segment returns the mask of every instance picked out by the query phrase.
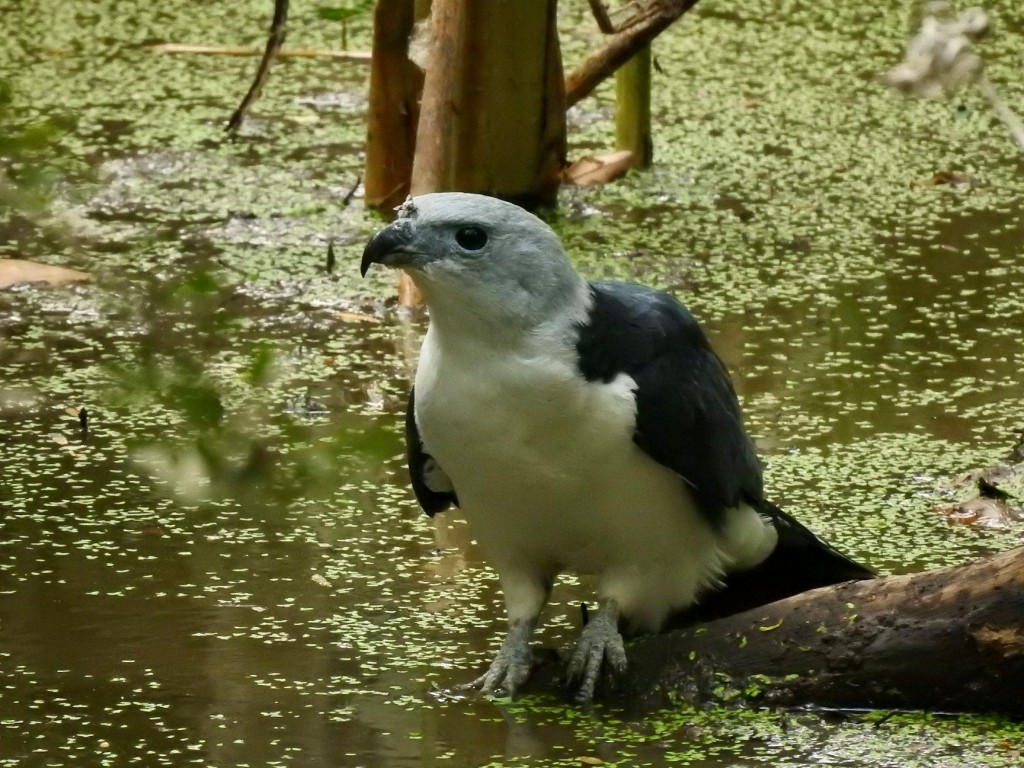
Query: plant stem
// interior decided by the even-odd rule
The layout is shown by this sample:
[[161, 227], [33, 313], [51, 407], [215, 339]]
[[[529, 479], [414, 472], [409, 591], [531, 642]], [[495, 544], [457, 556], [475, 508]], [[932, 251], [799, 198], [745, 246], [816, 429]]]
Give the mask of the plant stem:
[[1010, 132], [1011, 136], [1024, 153], [1024, 124], [1020, 119], [999, 96], [995, 88], [985, 75], [981, 74], [977, 80], [976, 84]]

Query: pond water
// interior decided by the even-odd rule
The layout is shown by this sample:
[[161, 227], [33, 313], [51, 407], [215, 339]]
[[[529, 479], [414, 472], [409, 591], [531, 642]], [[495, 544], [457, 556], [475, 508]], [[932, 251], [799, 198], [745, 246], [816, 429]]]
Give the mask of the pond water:
[[[381, 222], [345, 199], [360, 175], [366, 71], [359, 65], [310, 58], [281, 61], [238, 141], [225, 142], [222, 127], [256, 68], [253, 58], [152, 54], [144, 45], [162, 41], [261, 46], [270, 3], [227, 3], [0, 0], [6, 44], [0, 55], [0, 169], [23, 186], [0, 188], [0, 253], [92, 272], [89, 284], [0, 289], [0, 766], [126, 765], [221, 766], [747, 765], [950, 766], [1019, 764], [1024, 731], [996, 717], [682, 709], [635, 720], [600, 706], [584, 712], [551, 695], [496, 702], [457, 692], [494, 651], [501, 627], [500, 594], [457, 516], [420, 516], [403, 475], [400, 417], [423, 321], [395, 311], [390, 275], [357, 276], [361, 245]], [[767, 466], [771, 496], [837, 545], [888, 573], [917, 571], [1020, 545], [1021, 525], [995, 530], [952, 525], [934, 509], [961, 493], [949, 484], [958, 473], [1003, 461], [1024, 423], [1024, 161], [981, 99], [970, 93], [948, 102], [905, 102], [880, 89], [874, 77], [900, 57], [906, 29], [903, 11], [847, 2], [706, 2], [657, 43], [655, 169], [594, 190], [566, 190], [553, 223], [587, 276], [638, 280], [672, 289], [701, 317], [731, 369]], [[1005, 0], [993, 4], [997, 33], [983, 45], [990, 76], [1010, 103], [1024, 108], [1024, 9]], [[609, 88], [570, 112], [573, 157], [610, 147]], [[540, 640], [553, 648], [569, 647], [588, 585], [568, 577], [559, 583]], [[298, 48], [336, 48], [341, 30], [296, 1], [288, 44]], [[600, 43], [582, 2], [562, 7], [567, 60]], [[352, 48], [367, 46], [366, 21], [356, 19], [347, 31]], [[932, 185], [936, 171], [960, 173], [964, 184]], [[338, 265], [328, 274], [324, 253], [332, 240]]]

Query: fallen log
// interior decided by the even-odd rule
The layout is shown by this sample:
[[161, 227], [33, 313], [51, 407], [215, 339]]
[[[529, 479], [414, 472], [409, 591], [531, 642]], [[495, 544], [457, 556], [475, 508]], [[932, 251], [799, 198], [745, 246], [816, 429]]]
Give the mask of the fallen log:
[[638, 640], [628, 647], [629, 670], [618, 684], [605, 692], [605, 701], [632, 711], [644, 711], [680, 702], [702, 704], [731, 702], [766, 706], [908, 709], [954, 712], [988, 712], [1024, 717], [1024, 547], [962, 565], [917, 574], [846, 583], [818, 589], [722, 619]]

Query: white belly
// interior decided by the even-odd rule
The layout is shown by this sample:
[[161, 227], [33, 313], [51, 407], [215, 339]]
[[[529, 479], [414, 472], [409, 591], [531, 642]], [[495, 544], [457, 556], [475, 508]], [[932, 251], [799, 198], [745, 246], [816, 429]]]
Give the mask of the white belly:
[[[540, 574], [549, 579], [562, 570], [596, 574], [601, 597], [616, 599], [624, 616], [640, 629], [656, 630], [669, 612], [691, 605], [700, 591], [715, 581], [731, 558], [721, 549], [724, 543], [697, 511], [682, 479], [647, 456], [632, 440], [635, 417], [634, 382], [625, 374], [607, 385], [584, 382], [577, 372], [571, 349], [561, 361], [524, 354], [514, 357], [484, 349], [442, 349], [428, 333], [416, 379], [416, 417], [425, 448], [450, 477], [475, 538], [498, 572]], [[742, 517], [763, 531], [763, 524], [755, 513], [744, 508]]]

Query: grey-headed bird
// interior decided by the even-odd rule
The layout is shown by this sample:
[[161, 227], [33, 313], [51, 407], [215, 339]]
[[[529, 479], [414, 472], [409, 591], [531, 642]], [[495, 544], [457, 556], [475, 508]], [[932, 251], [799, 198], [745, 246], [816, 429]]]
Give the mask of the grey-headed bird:
[[656, 632], [684, 611], [707, 617], [751, 607], [815, 587], [874, 575], [833, 548], [763, 497], [762, 469], [743, 425], [737, 397], [726, 370], [693, 316], [671, 295], [634, 284], [586, 281], [572, 266], [557, 235], [539, 218], [512, 204], [481, 195], [436, 192], [410, 199], [400, 208], [397, 220], [374, 235], [363, 251], [362, 273], [375, 263], [404, 270], [420, 290], [430, 313], [406, 416], [407, 459], [414, 493], [428, 516], [458, 505], [487, 560], [497, 570], [507, 610], [508, 632], [492, 664], [473, 685], [488, 692], [515, 693], [532, 670], [530, 640], [557, 576], [563, 571], [594, 575], [600, 609], [583, 630], [567, 670], [581, 701], [591, 700], [604, 664], [619, 673], [627, 666], [622, 633]]

